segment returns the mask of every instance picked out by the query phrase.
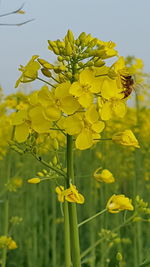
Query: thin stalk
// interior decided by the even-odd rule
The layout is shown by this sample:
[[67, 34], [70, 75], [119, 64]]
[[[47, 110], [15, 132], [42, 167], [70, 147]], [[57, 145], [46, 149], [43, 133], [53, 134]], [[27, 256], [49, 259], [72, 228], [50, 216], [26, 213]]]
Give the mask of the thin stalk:
[[48, 82], [41, 78], [37, 77], [37, 79], [49, 85], [54, 88], [56, 88], [54, 85], [49, 82]]
[[[70, 226], [70, 231], [71, 245], [71, 249], [72, 261], [73, 267], [81, 267], [80, 252], [79, 236], [78, 227], [77, 216], [76, 203], [68, 203], [69, 212]], [[69, 186], [70, 182], [74, 184], [75, 184], [74, 170], [73, 151], [73, 140], [72, 136], [68, 135], [67, 136], [67, 186]]]
[[49, 163], [48, 163], [45, 161], [40, 157], [33, 153], [30, 154], [33, 156], [40, 162], [45, 166], [54, 171], [60, 175], [62, 176], [66, 176], [66, 173], [60, 169], [57, 168], [53, 166], [50, 166]]
[[105, 209], [97, 213], [89, 218], [78, 224], [78, 228], [79, 227], [85, 224], [86, 223], [87, 223], [94, 219], [98, 216], [103, 214], [103, 213], [107, 211], [107, 209]]

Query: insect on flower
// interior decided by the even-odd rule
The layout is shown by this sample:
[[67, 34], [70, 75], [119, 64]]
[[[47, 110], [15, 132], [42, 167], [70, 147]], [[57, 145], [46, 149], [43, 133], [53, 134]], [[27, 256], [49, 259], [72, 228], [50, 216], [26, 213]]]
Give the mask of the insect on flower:
[[134, 81], [131, 75], [126, 75], [128, 76], [122, 75], [121, 76], [121, 81], [122, 85], [125, 90], [124, 90], [120, 93], [124, 93], [124, 95], [123, 99], [127, 98], [132, 92], [134, 89]]

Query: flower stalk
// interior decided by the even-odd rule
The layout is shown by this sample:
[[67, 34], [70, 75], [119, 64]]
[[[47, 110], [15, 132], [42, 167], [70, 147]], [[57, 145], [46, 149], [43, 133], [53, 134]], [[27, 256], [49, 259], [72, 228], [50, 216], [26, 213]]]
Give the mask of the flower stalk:
[[[70, 228], [70, 233], [71, 247], [71, 251], [72, 261], [73, 267], [79, 267], [81, 266], [80, 253], [79, 234], [78, 229], [77, 214], [76, 207], [76, 203], [68, 203], [69, 212]], [[69, 183], [72, 182], [73, 184], [75, 183], [74, 179], [74, 175], [73, 156], [73, 140], [72, 136], [68, 135], [67, 136], [67, 186], [69, 186]]]

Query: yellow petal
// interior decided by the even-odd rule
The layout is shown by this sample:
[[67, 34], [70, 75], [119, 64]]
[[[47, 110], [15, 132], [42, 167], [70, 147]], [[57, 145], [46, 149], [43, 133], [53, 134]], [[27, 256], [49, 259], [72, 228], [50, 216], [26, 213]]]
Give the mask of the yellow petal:
[[117, 85], [116, 80], [113, 80], [107, 77], [106, 79], [105, 77], [101, 90], [101, 94], [103, 98], [104, 96], [104, 98], [109, 100], [110, 99], [116, 97], [117, 93], [118, 93], [118, 89]]
[[81, 105], [85, 108], [89, 107], [93, 102], [93, 95], [90, 93], [85, 93], [81, 95], [78, 100]]
[[80, 108], [80, 104], [78, 102], [75, 98], [71, 96], [67, 96], [67, 97], [61, 99], [61, 107], [62, 111], [68, 115], [71, 115], [72, 114]]
[[29, 115], [31, 119], [32, 125], [31, 123], [31, 128], [33, 128], [36, 132], [40, 133], [44, 133], [49, 131], [51, 125], [50, 121], [46, 120], [43, 113], [44, 113], [42, 107], [38, 106], [30, 110]]
[[78, 136], [75, 143], [76, 144], [76, 148], [80, 149], [81, 150], [87, 149], [91, 147], [93, 144], [93, 140], [91, 131], [87, 129], [83, 129], [81, 133]]
[[29, 125], [27, 123], [23, 123], [25, 124], [17, 125], [15, 128], [15, 138], [19, 143], [24, 142], [27, 140], [29, 133]]
[[65, 83], [61, 83], [60, 86], [59, 84], [55, 90], [55, 94], [56, 98], [60, 99], [61, 98], [65, 98], [63, 97], [69, 96], [69, 90], [71, 85], [70, 82], [63, 82]]
[[105, 123], [103, 121], [99, 121], [93, 124], [92, 125], [92, 130], [96, 132], [97, 133], [99, 133], [103, 131], [105, 127]]
[[45, 110], [44, 108], [44, 113], [43, 114], [45, 115], [45, 119], [53, 121], [55, 121], [59, 119], [61, 115], [61, 112], [57, 107], [53, 106], [48, 106]]
[[23, 123], [27, 118], [27, 111], [25, 110], [20, 110], [20, 111], [13, 113], [11, 117], [11, 124], [14, 125], [18, 125]]
[[83, 89], [80, 83], [78, 82], [74, 82], [71, 86], [69, 90], [69, 93], [73, 95], [78, 97], [82, 95], [83, 93]]
[[85, 111], [85, 116], [88, 122], [90, 122], [92, 124], [96, 122], [98, 120], [99, 116], [99, 115], [94, 104], [93, 105], [92, 104], [86, 112]]
[[64, 127], [66, 132], [71, 135], [74, 135], [80, 133], [84, 125], [82, 120], [78, 118], [78, 116], [76, 115], [72, 115], [74, 116], [70, 116], [66, 118], [65, 119], [63, 124], [63, 128]]
[[105, 121], [106, 119], [106, 121], [110, 119], [111, 119], [112, 115], [111, 103], [110, 102], [106, 102], [105, 105], [104, 103], [100, 111], [100, 113], [101, 119]]
[[114, 101], [112, 105], [112, 108], [115, 114], [116, 115], [121, 118], [123, 118], [125, 116], [126, 112], [126, 106], [124, 102], [118, 101]]

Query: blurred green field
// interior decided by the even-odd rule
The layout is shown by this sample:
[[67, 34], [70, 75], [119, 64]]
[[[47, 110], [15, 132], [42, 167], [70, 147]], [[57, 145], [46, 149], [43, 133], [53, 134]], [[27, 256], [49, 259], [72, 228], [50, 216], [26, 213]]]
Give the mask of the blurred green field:
[[[24, 155], [20, 156], [16, 152], [8, 150], [7, 154], [0, 163], [1, 213], [0, 212], [1, 232], [3, 236], [8, 223], [9, 233], [17, 243], [18, 248], [8, 252], [7, 266], [26, 267], [31, 267], [64, 266], [64, 253], [63, 218], [61, 205], [56, 200], [56, 194], [54, 189], [56, 185], [56, 181], [46, 181], [37, 185], [32, 185], [27, 183], [27, 179], [34, 177], [37, 172], [46, 168], [29, 155]], [[75, 153], [75, 173], [79, 190], [85, 197], [85, 203], [82, 205], [78, 205], [78, 221], [80, 222], [105, 208], [108, 198], [113, 194], [124, 194], [133, 200], [133, 205], [138, 194], [144, 201], [149, 203], [150, 197], [149, 190], [150, 192], [149, 176], [150, 144], [141, 139], [142, 144], [140, 149], [131, 151], [131, 149], [117, 146], [109, 141], [103, 141], [94, 148], [83, 152], [79, 151]], [[81, 226], [80, 231], [82, 258], [82, 266], [110, 266], [139, 266], [149, 255], [149, 249], [150, 245], [149, 236], [149, 214], [142, 212], [138, 215], [139, 219], [124, 227], [118, 227], [124, 222], [125, 218], [131, 216], [130, 211], [117, 214], [112, 214], [106, 213], [90, 222], [85, 225]], [[100, 166], [110, 170], [116, 179], [115, 184], [105, 184], [96, 182], [93, 178], [93, 174], [95, 169]], [[44, 156], [46, 160], [51, 161], [55, 153], [50, 153]], [[118, 252], [123, 256], [120, 262], [117, 258]], [[65, 151], [58, 156], [64, 160]]]

